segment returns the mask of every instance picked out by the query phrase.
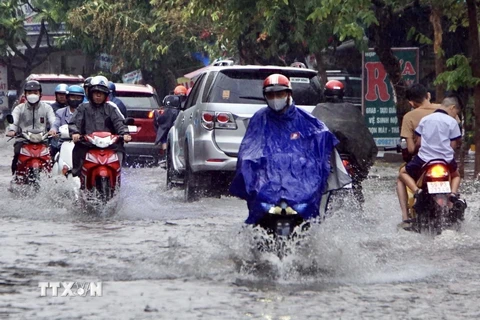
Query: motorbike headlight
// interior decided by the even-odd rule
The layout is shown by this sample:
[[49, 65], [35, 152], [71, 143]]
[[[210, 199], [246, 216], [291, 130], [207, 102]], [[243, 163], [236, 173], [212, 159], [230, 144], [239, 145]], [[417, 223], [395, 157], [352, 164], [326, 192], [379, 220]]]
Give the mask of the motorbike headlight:
[[34, 133], [30, 134], [29, 139], [32, 143], [39, 143], [43, 141], [43, 135], [41, 133], [37, 133], [33, 134]]

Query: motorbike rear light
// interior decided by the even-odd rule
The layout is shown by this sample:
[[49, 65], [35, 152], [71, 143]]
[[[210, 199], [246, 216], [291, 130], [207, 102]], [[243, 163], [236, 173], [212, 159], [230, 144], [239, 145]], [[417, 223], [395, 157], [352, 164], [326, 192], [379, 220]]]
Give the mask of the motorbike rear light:
[[350, 162], [347, 160], [342, 160], [343, 165], [347, 170], [350, 166]]
[[442, 178], [447, 177], [449, 172], [445, 165], [440, 164], [436, 164], [429, 169], [427, 173], [427, 177], [434, 178]]
[[203, 112], [202, 113], [202, 117], [201, 122], [203, 127], [208, 130], [212, 130], [214, 128], [214, 124], [215, 114], [214, 112], [205, 111]]
[[217, 112], [215, 116], [215, 128], [218, 129], [229, 129], [233, 130], [237, 129], [237, 125], [234, 118], [232, 114], [228, 112]]

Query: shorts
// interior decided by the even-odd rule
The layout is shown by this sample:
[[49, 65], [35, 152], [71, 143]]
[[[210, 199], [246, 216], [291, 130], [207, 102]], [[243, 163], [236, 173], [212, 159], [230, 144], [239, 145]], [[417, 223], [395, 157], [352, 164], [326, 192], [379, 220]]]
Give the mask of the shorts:
[[[416, 155], [417, 156], [414, 156], [412, 160], [406, 164], [405, 168], [407, 173], [416, 181], [420, 178], [423, 172], [422, 170], [424, 165], [426, 162], [421, 159]], [[454, 173], [457, 169], [458, 167], [456, 162], [454, 158], [449, 164], [448, 162], [448, 168], [450, 173]]]

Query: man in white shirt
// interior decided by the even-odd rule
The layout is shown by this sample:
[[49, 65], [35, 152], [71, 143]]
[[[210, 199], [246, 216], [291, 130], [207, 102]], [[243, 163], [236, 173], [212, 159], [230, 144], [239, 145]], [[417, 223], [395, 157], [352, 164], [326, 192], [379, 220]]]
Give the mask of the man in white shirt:
[[449, 163], [449, 170], [451, 173], [451, 186], [452, 194], [457, 195], [460, 182], [460, 177], [454, 157], [454, 150], [461, 139], [461, 133], [456, 118], [462, 109], [456, 98], [445, 98], [442, 104], [442, 108], [437, 109], [433, 114], [423, 117], [415, 131], [417, 137], [416, 144], [420, 146], [418, 154], [404, 167], [400, 171], [399, 178], [417, 195], [421, 191], [416, 184], [422, 173], [422, 168], [425, 163], [435, 159], [442, 159]]

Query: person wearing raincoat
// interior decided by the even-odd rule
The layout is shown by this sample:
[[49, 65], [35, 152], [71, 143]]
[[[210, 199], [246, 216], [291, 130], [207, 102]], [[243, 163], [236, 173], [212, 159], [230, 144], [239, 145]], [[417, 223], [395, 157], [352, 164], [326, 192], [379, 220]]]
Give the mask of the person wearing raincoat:
[[329, 131], [325, 124], [308, 113], [296, 107], [292, 97], [292, 89], [290, 81], [286, 76], [279, 74], [272, 74], [263, 81], [263, 93], [268, 106], [256, 112], [250, 120], [246, 133], [240, 146], [235, 176], [230, 187], [230, 193], [247, 201], [249, 215], [245, 223], [250, 224], [257, 224], [265, 214], [265, 204], [277, 204], [283, 199], [306, 220], [318, 217], [326, 209], [321, 207], [322, 195], [327, 194], [329, 190], [341, 188], [352, 182], [340, 162], [338, 166], [339, 156], [334, 147], [338, 142], [334, 134]]
[[[163, 105], [161, 109], [157, 110], [154, 114], [154, 127], [156, 134], [155, 145], [160, 145], [160, 161], [163, 162], [165, 161], [167, 142], [168, 132], [173, 125], [178, 115], [179, 110], [170, 106], [170, 101], [164, 98]], [[187, 88], [182, 85], [178, 85], [174, 90], [173, 94], [181, 97], [182, 106], [185, 101], [187, 97]]]

